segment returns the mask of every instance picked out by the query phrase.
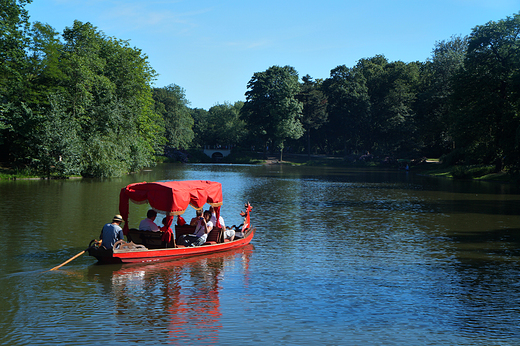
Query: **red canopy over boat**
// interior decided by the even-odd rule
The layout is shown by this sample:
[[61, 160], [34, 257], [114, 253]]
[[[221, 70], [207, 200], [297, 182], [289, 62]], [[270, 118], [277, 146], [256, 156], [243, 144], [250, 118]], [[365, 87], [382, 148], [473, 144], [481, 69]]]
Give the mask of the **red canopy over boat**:
[[125, 236], [128, 232], [129, 199], [138, 204], [147, 203], [158, 212], [166, 214], [167, 222], [164, 228], [168, 230], [172, 223], [173, 216], [183, 214], [189, 205], [196, 209], [201, 209], [207, 203], [215, 208], [218, 223], [222, 201], [222, 191], [221, 184], [217, 182], [197, 180], [198, 181], [171, 181], [146, 183], [146, 182], [131, 184], [121, 189], [119, 209], [125, 223], [123, 230]]

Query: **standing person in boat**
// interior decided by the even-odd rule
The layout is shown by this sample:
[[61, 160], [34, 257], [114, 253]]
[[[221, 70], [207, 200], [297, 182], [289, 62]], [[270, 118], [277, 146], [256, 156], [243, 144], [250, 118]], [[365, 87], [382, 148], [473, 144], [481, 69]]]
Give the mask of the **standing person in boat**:
[[155, 218], [156, 220], [157, 213], [155, 210], [151, 209], [147, 211], [147, 218], [143, 219], [140, 223], [139, 228], [139, 230], [149, 231], [153, 231], [155, 232], [159, 231], [159, 226], [154, 223]]
[[114, 244], [119, 240], [123, 240], [124, 238], [123, 232], [120, 226], [123, 220], [121, 215], [115, 215], [111, 223], [108, 223], [103, 226], [100, 236], [102, 243], [101, 243], [106, 249], [111, 250]]
[[205, 243], [209, 233], [213, 228], [213, 224], [211, 221], [211, 212], [208, 210], [204, 212], [203, 216], [199, 218], [194, 234], [181, 235], [176, 243], [183, 244], [186, 246], [199, 246]]
[[[215, 225], [216, 227], [217, 223], [216, 214], [215, 210], [211, 205], [209, 210], [211, 213], [211, 220], [214, 226]], [[219, 220], [220, 228], [225, 229], [225, 223], [223, 218], [220, 214], [219, 216]]]

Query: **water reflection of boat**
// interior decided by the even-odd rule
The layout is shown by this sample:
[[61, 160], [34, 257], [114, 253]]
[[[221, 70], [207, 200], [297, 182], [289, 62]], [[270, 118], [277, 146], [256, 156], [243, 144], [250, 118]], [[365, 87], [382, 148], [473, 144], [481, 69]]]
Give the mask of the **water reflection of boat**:
[[250, 244], [238, 249], [194, 257], [164, 261], [147, 264], [139, 263], [109, 266], [90, 265], [88, 275], [91, 280], [101, 283], [104, 290], [104, 296], [114, 297], [115, 324], [128, 326], [137, 332], [142, 329], [159, 330], [165, 333], [163, 342], [176, 344], [189, 340], [197, 340], [197, 343], [210, 344], [218, 344], [220, 331], [222, 327], [221, 316], [221, 292], [227, 279], [230, 281], [229, 285], [233, 286], [237, 276], [226, 275], [226, 271], [242, 270], [243, 274], [237, 277], [247, 285], [250, 259], [254, 246]]
[[[182, 234], [189, 234], [194, 232], [194, 226], [175, 226], [175, 237], [170, 227], [174, 216], [183, 214], [189, 205], [196, 209], [202, 209], [206, 203], [214, 208], [218, 221], [222, 202], [222, 191], [220, 183], [208, 181], [169, 181], [167, 182], [141, 183], [131, 184], [121, 189], [119, 209], [125, 223], [123, 231], [127, 238], [128, 242], [122, 241], [117, 242], [112, 249], [106, 249], [101, 246], [90, 246], [88, 250], [90, 256], [95, 257], [100, 263], [126, 263], [147, 262], [214, 253], [239, 248], [249, 244], [254, 236], [255, 230], [250, 224], [250, 214], [252, 207], [248, 202], [245, 206], [247, 210], [241, 214], [245, 219], [234, 240], [225, 239], [221, 228], [215, 227], [208, 235], [207, 242], [203, 246], [187, 247], [175, 243], [175, 239]], [[166, 215], [165, 231], [158, 232], [142, 231], [128, 228], [129, 200], [140, 204], [148, 202], [152, 209]]]

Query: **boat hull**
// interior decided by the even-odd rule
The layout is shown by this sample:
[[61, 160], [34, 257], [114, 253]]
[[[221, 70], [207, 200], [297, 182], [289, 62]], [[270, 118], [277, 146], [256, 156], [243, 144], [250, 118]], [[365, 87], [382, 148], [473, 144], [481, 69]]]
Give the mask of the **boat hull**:
[[131, 263], [152, 262], [192, 256], [202, 255], [234, 249], [242, 247], [250, 243], [255, 233], [255, 227], [245, 233], [245, 237], [228, 242], [192, 247], [185, 247], [142, 250], [135, 251], [129, 250], [110, 250], [91, 248], [89, 250], [89, 255], [95, 257], [99, 263], [105, 264], [114, 263]]

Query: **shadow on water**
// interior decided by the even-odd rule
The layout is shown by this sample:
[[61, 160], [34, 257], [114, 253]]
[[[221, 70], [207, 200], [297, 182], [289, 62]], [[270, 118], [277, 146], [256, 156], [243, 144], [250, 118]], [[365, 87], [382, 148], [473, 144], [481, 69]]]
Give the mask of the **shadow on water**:
[[451, 243], [451, 248], [457, 252], [457, 256], [461, 258], [469, 258], [473, 261], [482, 262], [482, 261], [489, 262], [491, 259], [496, 260], [506, 260], [514, 262], [519, 260], [520, 252], [520, 228], [505, 228], [503, 229], [498, 229], [474, 232], [468, 231], [463, 231], [452, 234], [446, 236], [444, 240]]
[[397, 210], [410, 211], [420, 213], [441, 213], [445, 214], [450, 213], [473, 214], [504, 215], [520, 215], [520, 200], [516, 199], [510, 200], [487, 200], [483, 201], [475, 200], [446, 200], [424, 201], [419, 202], [412, 200], [400, 200], [398, 204], [395, 200], [361, 201], [352, 200], [340, 201], [329, 201], [321, 202], [317, 201], [309, 202], [312, 204], [321, 204], [323, 208], [333, 207], [340, 208], [357, 208], [382, 211], [393, 211]]
[[[517, 308], [520, 304], [520, 269], [517, 264], [520, 259], [520, 228], [505, 228], [476, 232], [469, 231], [453, 232], [439, 241], [445, 248], [445, 255], [448, 260], [443, 267], [445, 277], [436, 283], [439, 296], [444, 296], [444, 305], [448, 302], [457, 309], [452, 310], [452, 316], [456, 317], [456, 327], [461, 335], [486, 335], [491, 338], [517, 338], [520, 334], [517, 324], [511, 316], [517, 314]], [[441, 306], [441, 311], [447, 308]]]
[[415, 172], [406, 172], [401, 170], [360, 167], [348, 167], [344, 168], [332, 167], [321, 167], [265, 166], [255, 170], [256, 176], [260, 172], [266, 177], [313, 181], [313, 180], [330, 183], [351, 183], [352, 187], [364, 189], [409, 190], [416, 190], [440, 192], [446, 192], [458, 194], [470, 193], [489, 194], [520, 194], [520, 184], [472, 180], [456, 180], [440, 177], [434, 177], [418, 174]]
[[481, 214], [496, 215], [520, 215], [520, 200], [516, 199], [502, 200], [498, 199], [490, 200], [479, 200], [475, 199], [473, 200], [441, 200], [433, 202], [426, 202], [425, 208], [428, 212], [447, 213]]

